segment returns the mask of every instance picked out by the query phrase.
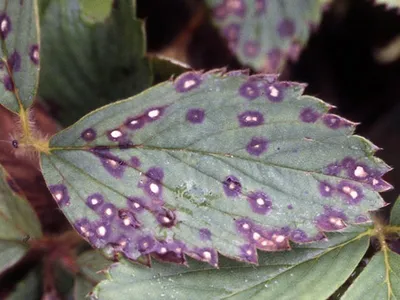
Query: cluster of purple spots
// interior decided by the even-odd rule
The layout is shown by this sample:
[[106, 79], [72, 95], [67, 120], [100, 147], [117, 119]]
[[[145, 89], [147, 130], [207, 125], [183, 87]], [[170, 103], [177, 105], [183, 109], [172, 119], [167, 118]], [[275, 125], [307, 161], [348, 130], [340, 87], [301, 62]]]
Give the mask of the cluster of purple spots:
[[110, 149], [107, 147], [102, 147], [98, 146], [93, 148], [89, 151], [91, 152], [99, 158], [103, 166], [110, 175], [116, 178], [122, 178], [123, 175], [128, 164], [124, 161], [110, 152]]
[[268, 146], [268, 140], [262, 137], [252, 137], [248, 144], [247, 143], [246, 149], [247, 151], [250, 155], [259, 156], [264, 153], [267, 150]]
[[236, 228], [240, 234], [248, 240], [251, 245], [253, 245], [257, 248], [266, 251], [274, 251], [285, 250], [290, 248], [289, 241], [290, 229], [286, 228], [274, 229], [269, 230], [265, 229], [258, 225], [245, 218], [243, 219], [236, 220], [235, 224]]
[[324, 124], [328, 127], [332, 129], [338, 129], [344, 127], [350, 127], [354, 125], [355, 124], [345, 119], [333, 114], [325, 114], [322, 116], [322, 120]]
[[244, 43], [244, 54], [248, 57], [256, 57], [260, 52], [261, 47], [259, 42], [257, 41], [249, 40]]
[[175, 226], [177, 221], [175, 212], [171, 210], [164, 207], [159, 207], [161, 208], [156, 209], [154, 213], [159, 224], [163, 227], [170, 228], [174, 226]]
[[334, 231], [342, 229], [346, 227], [345, 221], [347, 221], [347, 216], [342, 212], [336, 209], [329, 207], [325, 207], [324, 209], [324, 213], [321, 214], [316, 218], [315, 223], [318, 228], [325, 231]]
[[253, 212], [257, 213], [258, 214], [262, 214], [264, 215], [271, 211], [272, 206], [272, 202], [268, 196], [263, 192], [259, 191], [255, 191], [257, 192], [252, 192], [248, 194], [247, 199]]
[[343, 196], [345, 200], [348, 204], [353, 205], [360, 203], [361, 201], [364, 197], [363, 193], [360, 187], [349, 182], [350, 181], [343, 180], [338, 184], [337, 189], [342, 196]]
[[0, 14], [0, 36], [2, 40], [5, 40], [12, 29], [12, 24], [10, 18], [7, 14], [3, 12], [3, 13]]
[[232, 175], [229, 176], [228, 175], [222, 183], [223, 185], [223, 189], [227, 197], [237, 197], [241, 194], [242, 188], [241, 184], [238, 178]]
[[205, 117], [205, 113], [204, 109], [197, 108], [195, 109], [189, 109], [186, 115], [186, 120], [194, 124], [199, 124], [203, 122]]
[[155, 253], [155, 257], [163, 261], [176, 263], [181, 264], [186, 264], [186, 260], [184, 254], [184, 253], [187, 249], [186, 245], [182, 242], [177, 240], [174, 240], [170, 241], [161, 241], [159, 242]]
[[181, 75], [175, 80], [174, 85], [175, 85], [175, 89], [177, 92], [182, 93], [190, 91], [196, 88], [201, 84], [202, 80], [201, 76], [199, 73], [193, 72], [188, 72]]
[[[164, 106], [160, 106], [162, 107], [153, 107], [148, 109], [142, 114], [137, 116], [129, 117], [128, 117], [124, 123], [124, 124], [128, 129], [132, 130], [136, 130], [140, 129], [144, 127], [146, 123], [150, 123], [155, 121], [159, 119], [164, 115], [166, 107]], [[118, 138], [125, 137], [121, 130], [119, 129], [115, 129], [122, 133], [121, 134], [120, 136], [118, 133]]]
[[239, 125], [242, 127], [251, 127], [258, 126], [264, 124], [264, 118], [263, 114], [257, 111], [246, 111], [238, 115], [238, 117]]
[[216, 250], [208, 247], [203, 247], [205, 248], [195, 248], [188, 251], [188, 255], [198, 260], [206, 262], [215, 267], [218, 267], [218, 254]]
[[292, 37], [295, 33], [296, 30], [295, 25], [293, 21], [289, 19], [282, 19], [284, 20], [280, 20], [277, 26], [277, 31], [280, 37], [283, 38], [288, 38]]
[[224, 0], [221, 4], [215, 7], [214, 6], [213, 13], [214, 17], [218, 20], [222, 20], [224, 19], [231, 14], [233, 14], [242, 18], [245, 16], [246, 10], [246, 4], [244, 0]]
[[244, 83], [240, 86], [239, 91], [240, 96], [241, 96], [249, 100], [253, 100], [260, 96], [260, 90], [258, 87], [256, 82], [253, 82], [249, 81]]
[[50, 184], [49, 189], [54, 199], [61, 208], [70, 204], [70, 197], [66, 186], [62, 184], [59, 184], [55, 185], [51, 185]]
[[302, 109], [300, 113], [300, 120], [307, 123], [315, 123], [318, 119], [320, 116], [320, 114], [312, 108], [308, 107], [303, 109]]
[[39, 46], [36, 44], [32, 45], [31, 44], [29, 51], [29, 55], [32, 62], [36, 65], [40, 64], [39, 63], [40, 57]]
[[145, 179], [140, 181], [138, 185], [138, 187], [142, 188], [146, 194], [152, 198], [159, 199], [161, 198], [163, 185], [162, 187], [162, 180], [164, 176], [164, 173], [162, 169], [158, 167], [152, 167], [148, 169], [148, 170], [145, 174]]

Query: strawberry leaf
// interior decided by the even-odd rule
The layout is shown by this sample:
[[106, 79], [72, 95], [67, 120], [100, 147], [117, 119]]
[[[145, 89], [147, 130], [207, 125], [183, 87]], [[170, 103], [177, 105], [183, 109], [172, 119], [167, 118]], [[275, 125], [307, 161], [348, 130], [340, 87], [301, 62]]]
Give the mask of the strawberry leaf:
[[25, 242], [31, 238], [37, 238], [41, 236], [40, 224], [36, 215], [26, 200], [16, 195], [10, 188], [17, 190], [17, 187], [13, 180], [8, 176], [2, 168], [0, 168], [0, 237], [0, 273], [7, 269], [17, 262], [25, 254], [28, 249], [28, 246]]
[[173, 82], [165, 82], [135, 97], [105, 107], [90, 114], [74, 125], [54, 136], [50, 142], [51, 155], [41, 154], [42, 169], [47, 184], [58, 204], [78, 232], [94, 246], [109, 252], [120, 253], [133, 260], [151, 253], [163, 260], [185, 263], [184, 253], [218, 267], [218, 252], [229, 257], [256, 264], [258, 260], [256, 249], [275, 251], [290, 249], [289, 241], [304, 243], [323, 238], [323, 232], [341, 230], [348, 224], [369, 222], [368, 212], [385, 205], [378, 192], [391, 188], [381, 177], [390, 168], [372, 154], [378, 149], [365, 139], [353, 135], [354, 124], [328, 112], [330, 106], [315, 98], [301, 95], [305, 85], [278, 81], [275, 76], [264, 75], [248, 76], [237, 71], [224, 74], [215, 71], [203, 74], [192, 72], [183, 74]]
[[11, 1], [3, 0], [0, 3], [0, 40], [1, 44], [0, 51], [1, 58], [0, 63], [0, 103], [8, 109], [12, 111], [17, 112], [30, 106], [33, 102], [38, 81], [39, 61], [39, 46], [37, 12], [37, 4], [36, 0]]
[[48, 3], [43, 1], [43, 12], [41, 20], [42, 30], [42, 58], [39, 94], [46, 102], [58, 120], [64, 125], [70, 124], [89, 112], [103, 105], [138, 93], [151, 85], [152, 79], [150, 64], [145, 56], [145, 45], [142, 21], [136, 20], [136, 14], [132, 0], [120, 0], [113, 7], [110, 16], [103, 21], [92, 24], [82, 19], [79, 0], [53, 0]]
[[296, 60], [302, 47], [307, 41], [310, 35], [311, 30], [319, 24], [321, 18], [323, 6], [330, 0], [314, 0], [304, 1], [282, 0], [205, 0], [212, 10], [214, 21], [227, 41], [232, 51], [243, 64], [250, 66], [254, 69], [260, 71], [264, 71], [275, 72], [281, 68], [287, 59]]
[[330, 235], [330, 241], [322, 241], [295, 248], [291, 252], [272, 253], [260, 253], [259, 266], [255, 267], [225, 259], [221, 260], [221, 268], [217, 270], [198, 262], [190, 261], [190, 268], [182, 266], [173, 266], [154, 262], [153, 268], [146, 268], [122, 261], [111, 266], [108, 278], [103, 281], [95, 288], [94, 293], [99, 299], [128, 299], [130, 295], [149, 300], [154, 299], [200, 299], [305, 299], [322, 300], [326, 299], [347, 279], [363, 256], [368, 246], [368, 237], [359, 238], [358, 233], [354, 232]]

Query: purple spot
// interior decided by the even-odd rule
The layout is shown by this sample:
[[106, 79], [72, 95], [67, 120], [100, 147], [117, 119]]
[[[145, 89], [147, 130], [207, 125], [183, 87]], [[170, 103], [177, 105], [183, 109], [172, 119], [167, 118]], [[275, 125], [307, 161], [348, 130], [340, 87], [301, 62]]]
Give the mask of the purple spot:
[[170, 228], [174, 226], [176, 223], [176, 216], [174, 212], [173, 211], [163, 207], [161, 207], [156, 213], [156, 218], [160, 225], [164, 227]]
[[82, 218], [74, 223], [73, 225], [77, 232], [81, 235], [87, 238], [93, 235], [92, 229], [92, 225], [91, 224], [87, 218]]
[[188, 72], [179, 76], [175, 81], [175, 88], [177, 92], [182, 93], [187, 92], [194, 89], [200, 85], [202, 80], [200, 76], [196, 73], [192, 72]]
[[290, 204], [286, 207], [290, 210], [294, 209], [293, 208], [293, 205]]
[[40, 56], [39, 47], [37, 44], [30, 46], [29, 54], [31, 61], [36, 65], [40, 64], [39, 63]]
[[134, 214], [134, 213], [127, 209], [119, 209], [118, 211], [118, 215], [120, 222], [121, 227], [124, 228], [134, 228], [136, 229], [140, 227], [141, 225], [139, 221], [136, 218]]
[[95, 130], [91, 128], [89, 128], [85, 130], [81, 133], [81, 138], [86, 141], [89, 142], [90, 142], [96, 139], [97, 135]]
[[134, 168], [139, 168], [141, 165], [140, 159], [136, 156], [133, 156], [130, 160], [130, 166]]
[[357, 186], [347, 181], [343, 180], [338, 185], [337, 190], [344, 196], [347, 203], [351, 205], [354, 205], [360, 203], [360, 202], [363, 198], [363, 193], [360, 187]]
[[271, 210], [272, 204], [272, 203], [268, 196], [264, 193], [260, 191], [250, 193], [247, 197], [247, 199], [251, 207], [252, 211], [258, 214], [266, 214]]
[[211, 234], [210, 230], [206, 228], [203, 228], [199, 230], [200, 239], [204, 241], [212, 240], [211, 239]]
[[70, 204], [70, 199], [68, 191], [65, 185], [60, 184], [58, 185], [53, 185], [49, 186], [49, 189], [54, 199], [61, 208]]
[[288, 19], [283, 19], [285, 20], [280, 21], [277, 29], [279, 34], [281, 38], [287, 38], [292, 37], [295, 33], [295, 25], [293, 21]]
[[239, 219], [235, 221], [235, 226], [238, 232], [245, 236], [248, 236], [251, 232], [252, 229], [254, 225], [251, 220], [245, 218], [243, 219]]
[[133, 211], [138, 212], [142, 212], [145, 208], [145, 204], [144, 200], [138, 197], [128, 197], [127, 200], [128, 207], [132, 209]]
[[227, 15], [227, 10], [224, 4], [221, 4], [213, 8], [213, 17], [217, 20], [224, 20]]
[[254, 243], [257, 248], [266, 251], [272, 251], [285, 250], [290, 248], [288, 239], [287, 235], [289, 234], [288, 230], [278, 230], [266, 231], [259, 228], [253, 228], [250, 238], [251, 242]]
[[240, 25], [238, 24], [231, 24], [222, 29], [222, 33], [223, 35], [228, 41], [229, 46], [231, 50], [234, 50], [237, 46], [239, 38], [240, 32]]
[[186, 264], [186, 260], [184, 255], [184, 251], [186, 248], [184, 244], [182, 242], [178, 241], [167, 242], [165, 241], [161, 241], [158, 245], [156, 251], [156, 258], [157, 258], [163, 261], [176, 263], [181, 264]]
[[95, 211], [98, 211], [101, 206], [103, 205], [104, 201], [104, 197], [100, 194], [98, 193], [94, 193], [96, 194], [93, 194], [88, 197], [87, 198], [86, 203], [88, 207]]
[[354, 159], [350, 157], [347, 157], [343, 159], [341, 163], [341, 166], [347, 169], [349, 169], [354, 168], [354, 167], [356, 163], [355, 159]]
[[242, 187], [239, 181], [235, 176], [231, 175], [229, 176], [227, 176], [223, 182], [223, 187], [225, 194], [229, 197], [237, 197], [241, 193]]
[[100, 221], [92, 223], [92, 228], [98, 240], [89, 238], [90, 242], [98, 247], [101, 246], [98, 244], [104, 245], [108, 240], [112, 233], [111, 227], [109, 223], [107, 222]]
[[125, 132], [124, 134], [120, 129], [115, 129], [107, 131], [107, 138], [111, 141], [115, 142], [118, 141], [123, 141], [126, 136]]
[[191, 109], [187, 112], [186, 116], [186, 120], [192, 123], [197, 124], [202, 123], [205, 117], [205, 113], [203, 109]]
[[159, 183], [161, 182], [164, 176], [164, 172], [163, 172], [162, 168], [156, 167], [152, 167], [151, 169], [150, 167], [145, 175], [147, 175], [145, 176]]
[[381, 178], [379, 177], [382, 175], [376, 174], [373, 172], [371, 172], [371, 174], [369, 178], [368, 179], [368, 183], [373, 187], [375, 191], [382, 192], [387, 191], [393, 189], [393, 186]]
[[268, 146], [268, 142], [265, 138], [261, 137], [252, 137], [252, 138], [246, 147], [247, 152], [251, 155], [259, 156], [267, 150]]
[[117, 210], [114, 204], [110, 203], [106, 203], [101, 207], [100, 214], [101, 214], [103, 218], [111, 220], [114, 219], [117, 213]]
[[12, 26], [11, 21], [8, 15], [4, 13], [3, 12], [0, 16], [0, 36], [2, 40], [6, 39], [9, 33], [12, 29]]
[[241, 127], [250, 127], [262, 125], [264, 122], [264, 118], [263, 114], [257, 111], [247, 111], [238, 115], [238, 120]]
[[218, 265], [218, 256], [217, 252], [214, 249], [210, 248], [195, 248], [193, 251], [193, 252], [188, 253], [196, 259], [199, 260], [206, 262], [215, 267], [219, 266]]
[[322, 117], [323, 123], [328, 127], [332, 129], [337, 129], [341, 127], [348, 127], [354, 125], [353, 123], [336, 115], [332, 114], [324, 114]]
[[326, 207], [324, 213], [320, 215], [316, 218], [316, 223], [317, 227], [325, 231], [334, 231], [342, 229], [346, 227], [346, 224], [344, 223], [347, 219], [346, 215], [342, 212], [334, 209], [332, 208]]
[[364, 215], [360, 215], [355, 218], [355, 223], [358, 224], [367, 223], [371, 221], [370, 218]]
[[245, 82], [240, 86], [239, 91], [240, 96], [241, 96], [249, 100], [253, 100], [259, 97], [260, 93], [259, 89], [256, 84], [257, 83], [251, 82]]
[[337, 163], [332, 163], [330, 164], [324, 168], [324, 174], [329, 175], [336, 176], [340, 173], [341, 169], [341, 166]]
[[21, 65], [21, 58], [20, 54], [16, 51], [14, 51], [9, 57], [7, 61], [8, 64], [10, 69], [12, 72], [16, 72], [20, 71]]
[[145, 236], [138, 239], [137, 243], [138, 251], [142, 253], [143, 254], [147, 254], [153, 252], [154, 252], [157, 247], [157, 241], [152, 236], [148, 235], [149, 236]]
[[261, 46], [260, 48], [260, 43], [257, 41], [246, 41], [244, 45], [244, 54], [248, 57], [256, 57], [260, 52]]
[[228, 12], [232, 13], [240, 17], [244, 17], [246, 12], [246, 9], [245, 4], [243, 0], [226, 0], [224, 1], [225, 7], [226, 7]]
[[125, 124], [126, 127], [132, 130], [137, 130], [143, 127], [145, 123], [145, 118], [144, 116], [141, 116], [137, 117], [132, 117], [127, 119], [124, 124]]
[[14, 83], [11, 77], [7, 75], [5, 75], [5, 77], [3, 79], [3, 83], [6, 90], [10, 91], [14, 91]]
[[368, 177], [371, 171], [369, 167], [364, 164], [359, 164], [355, 162], [347, 168], [347, 173], [350, 178], [360, 181], [361, 180], [366, 180]]
[[245, 244], [240, 247], [240, 260], [251, 263], [256, 264], [258, 263], [258, 256], [257, 251], [255, 246], [250, 244]]
[[317, 236], [313, 237], [309, 237], [303, 230], [299, 229], [296, 229], [291, 232], [289, 237], [290, 239], [291, 240], [296, 243], [306, 243], [320, 240], [324, 238], [324, 235], [322, 234], [318, 234]]
[[163, 115], [165, 111], [165, 107], [154, 107], [147, 110], [144, 115], [147, 122], [152, 122], [157, 120], [161, 118]]
[[109, 150], [105, 149], [106, 150], [96, 148], [96, 150], [93, 150], [94, 154], [99, 157], [100, 160], [103, 166], [113, 177], [118, 178], [122, 178], [123, 175], [126, 168], [126, 163], [122, 160], [116, 156], [110, 153]]
[[266, 0], [255, 0], [256, 16], [259, 16], [265, 13], [266, 11]]
[[310, 123], [315, 123], [318, 119], [320, 117], [319, 113], [314, 110], [315, 109], [310, 108], [306, 108], [302, 110], [300, 114], [300, 118], [303, 122]]
[[266, 95], [268, 99], [272, 102], [279, 102], [283, 101], [284, 98], [284, 94], [283, 90], [284, 86], [282, 83], [276, 83], [274, 84], [266, 85], [265, 90]]
[[277, 48], [274, 48], [270, 50], [267, 55], [268, 59], [268, 70], [271, 71], [277, 71], [280, 65], [284, 55], [283, 54], [281, 50]]
[[333, 193], [334, 189], [330, 184], [324, 181], [322, 182], [320, 182], [319, 187], [320, 194], [325, 197], [331, 197]]

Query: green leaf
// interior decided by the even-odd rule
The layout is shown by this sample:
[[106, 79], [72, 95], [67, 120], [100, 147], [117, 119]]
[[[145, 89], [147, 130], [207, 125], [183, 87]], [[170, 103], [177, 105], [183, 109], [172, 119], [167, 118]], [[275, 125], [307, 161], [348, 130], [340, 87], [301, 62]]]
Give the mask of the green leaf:
[[319, 24], [321, 17], [323, 8], [330, 0], [307, 0], [303, 1], [283, 0], [205, 0], [213, 12], [213, 17], [214, 21], [227, 41], [232, 51], [243, 64], [251, 66], [255, 70], [262, 71], [275, 72], [283, 67], [283, 65], [287, 59], [296, 60], [302, 47], [308, 40], [311, 30]]
[[369, 222], [368, 212], [385, 204], [377, 192], [387, 190], [391, 186], [380, 178], [390, 168], [380, 160], [373, 157], [376, 147], [362, 137], [352, 136], [355, 124], [327, 112], [330, 106], [311, 96], [301, 96], [304, 86], [300, 84], [276, 81], [276, 77], [265, 75], [247, 76], [238, 71], [222, 74], [216, 71], [203, 74], [192, 72], [183, 74], [173, 82], [163, 83], [132, 98], [105, 107], [90, 114], [74, 125], [54, 136], [50, 142], [51, 154], [41, 156], [43, 174], [53, 196], [76, 230], [94, 246], [112, 253], [120, 252], [132, 260], [151, 253], [162, 259], [185, 263], [184, 253], [217, 267], [218, 254], [257, 264], [256, 248], [267, 251], [289, 250], [289, 240], [300, 243], [323, 238], [322, 231], [334, 231], [342, 229], [348, 224]]
[[27, 276], [21, 281], [17, 284], [15, 290], [10, 294], [6, 298], [6, 300], [27, 300], [25, 299], [33, 300], [37, 300], [41, 299], [41, 295], [42, 289], [41, 280], [42, 276], [40, 268], [37, 268], [30, 272], [29, 272]]
[[351, 300], [366, 299], [370, 300], [395, 299], [400, 299], [400, 255], [388, 250], [387, 252], [380, 252], [373, 257], [364, 270], [347, 291], [342, 298], [342, 300]]
[[189, 67], [172, 60], [166, 58], [160, 57], [152, 57], [151, 60], [154, 77], [154, 83], [158, 83], [169, 80], [172, 76], [176, 77], [181, 74], [187, 71], [189, 71]]
[[105, 0], [98, 2], [100, 1], [94, 0], [79, 0], [80, 5], [81, 9], [81, 13], [82, 19], [86, 19], [89, 22], [94, 22], [92, 23], [104, 21], [109, 15], [111, 11], [113, 0]]
[[12, 266], [16, 263], [24, 256], [28, 249], [27, 245], [24, 245], [20, 243], [3, 240], [0, 240], [0, 274]]
[[289, 252], [271, 253], [260, 253], [259, 266], [255, 268], [249, 265], [224, 259], [221, 263], [220, 269], [213, 269], [209, 266], [194, 261], [190, 261], [190, 268], [182, 266], [173, 266], [154, 262], [153, 268], [145, 268], [122, 261], [113, 265], [109, 271], [109, 278], [103, 281], [95, 288], [94, 292], [98, 299], [128, 299], [132, 294], [141, 299], [200, 299], [289, 299], [327, 299], [349, 276], [363, 256], [368, 246], [368, 237], [362, 237], [356, 232], [348, 232], [346, 233], [332, 235], [330, 241], [323, 241], [296, 248]]
[[12, 1], [0, 0], [0, 40], [1, 44], [0, 51], [1, 58], [0, 65], [0, 104], [13, 111], [17, 112], [30, 106], [34, 99], [38, 82], [39, 60], [39, 46], [37, 12], [37, 5], [36, 0]]
[[398, 197], [391, 210], [390, 220], [390, 224], [393, 225], [400, 225], [400, 197]]
[[42, 31], [42, 55], [41, 74], [39, 94], [46, 102], [59, 121], [64, 125], [70, 124], [89, 112], [103, 105], [138, 93], [151, 85], [152, 79], [150, 64], [145, 56], [145, 45], [142, 21], [136, 20], [136, 14], [132, 0], [120, 0], [112, 10], [111, 15], [103, 22], [91, 24], [82, 19], [78, 0], [52, 0], [44, 11], [41, 19]]

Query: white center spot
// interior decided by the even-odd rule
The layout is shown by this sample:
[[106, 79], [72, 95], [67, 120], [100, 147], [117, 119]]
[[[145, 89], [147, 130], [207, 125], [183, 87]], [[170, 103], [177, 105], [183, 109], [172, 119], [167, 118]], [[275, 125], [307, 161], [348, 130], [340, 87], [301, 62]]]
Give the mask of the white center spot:
[[137, 120], [133, 120], [129, 123], [132, 125], [136, 125], [139, 121]]
[[97, 205], [99, 202], [97, 198], [92, 198], [91, 201], [92, 206], [93, 205]]
[[376, 179], [373, 179], [372, 182], [373, 185], [376, 185], [380, 182]]
[[165, 223], [170, 223], [171, 221], [171, 219], [165, 216], [162, 218], [164, 224]]
[[106, 228], [103, 226], [101, 226], [97, 228], [97, 232], [99, 236], [105, 236], [107, 232]]
[[129, 218], [124, 218], [123, 220], [123, 224], [126, 226], [128, 226], [132, 223], [131, 222]]
[[260, 198], [257, 198], [256, 203], [257, 201], [257, 204], [261, 206], [265, 205], [265, 203], [264, 199]]
[[63, 193], [60, 191], [56, 191], [58, 192], [54, 193], [54, 197], [57, 201], [61, 201], [63, 197]]
[[185, 89], [187, 89], [195, 85], [196, 83], [196, 81], [192, 79], [190, 80], [185, 81], [183, 86], [184, 86]]
[[242, 228], [246, 230], [250, 229], [250, 225], [248, 223], [244, 223], [242, 226]]
[[268, 246], [274, 246], [275, 245], [272, 241], [268, 240], [263, 240], [261, 243], [261, 245], [265, 247]]
[[110, 216], [114, 213], [113, 212], [111, 208], [107, 208], [105, 211], [105, 214], [109, 216]]
[[231, 182], [228, 187], [230, 190], [234, 190], [236, 188], [236, 184], [232, 182]]
[[330, 217], [329, 220], [329, 222], [337, 227], [344, 227], [344, 223], [343, 223], [342, 219], [335, 217]]
[[107, 159], [106, 163], [112, 166], [112, 167], [116, 167], [118, 164], [118, 162], [112, 159]]
[[358, 192], [351, 188], [347, 186], [344, 186], [342, 189], [343, 192], [347, 194], [354, 199], [356, 199], [358, 196]]
[[331, 188], [330, 187], [326, 185], [324, 189], [326, 192], [330, 192]]
[[283, 235], [275, 235], [273, 236], [274, 240], [278, 243], [282, 243], [285, 239], [285, 236]]
[[252, 255], [253, 253], [253, 251], [249, 249], [249, 250], [246, 251], [247, 256], [248, 255]]
[[39, 52], [36, 48], [33, 52], [33, 57], [35, 60], [39, 60]]
[[279, 95], [279, 90], [277, 89], [273, 86], [269, 86], [270, 95], [274, 97], [278, 97]]
[[362, 166], [357, 166], [355, 170], [354, 171], [354, 175], [357, 177], [366, 178], [364, 177], [368, 176], [368, 174], [364, 169]]
[[182, 252], [182, 248], [178, 247], [175, 249], [176, 254], [177, 253], [181, 253]]
[[257, 122], [258, 120], [259, 119], [255, 116], [246, 116], [245, 119], [246, 122]]
[[154, 183], [151, 183], [150, 185], [150, 189], [154, 194], [158, 194], [160, 189], [158, 185]]
[[212, 256], [210, 252], [209, 251], [205, 251], [203, 252], [203, 256], [207, 261], [211, 260]]
[[160, 111], [159, 109], [155, 109], [148, 112], [148, 117], [153, 118], [155, 118], [160, 115]]
[[146, 249], [146, 247], [147, 249], [149, 245], [148, 242], [143, 242], [142, 245], [142, 247]]
[[138, 209], [139, 208], [141, 207], [139, 203], [135, 202], [134, 201], [133, 206]]
[[110, 134], [112, 138], [118, 138], [122, 136], [122, 132], [118, 130], [113, 130]]
[[253, 239], [255, 240], [259, 240], [261, 236], [259, 233], [255, 232], [253, 234]]
[[120, 246], [125, 247], [127, 243], [128, 242], [124, 239], [125, 240], [121, 240], [119, 243]]
[[0, 25], [2, 33], [3, 32], [5, 32], [7, 30], [9, 25], [7, 19], [3, 19], [3, 20]]
[[163, 246], [160, 250], [161, 255], [162, 254], [165, 254], [167, 251], [168, 250], [164, 247]]

